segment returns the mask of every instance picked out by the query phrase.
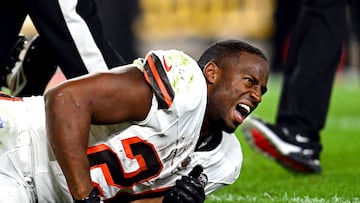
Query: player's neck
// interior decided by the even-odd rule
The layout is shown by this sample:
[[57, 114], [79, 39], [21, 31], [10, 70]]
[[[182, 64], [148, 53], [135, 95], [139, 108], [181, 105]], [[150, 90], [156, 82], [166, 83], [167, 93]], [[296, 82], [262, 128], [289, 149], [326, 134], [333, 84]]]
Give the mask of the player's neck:
[[196, 145], [196, 147], [195, 151], [209, 151], [217, 147], [220, 142], [221, 142], [222, 136], [222, 132], [220, 132], [215, 134], [211, 133], [209, 135], [201, 137], [201, 135]]

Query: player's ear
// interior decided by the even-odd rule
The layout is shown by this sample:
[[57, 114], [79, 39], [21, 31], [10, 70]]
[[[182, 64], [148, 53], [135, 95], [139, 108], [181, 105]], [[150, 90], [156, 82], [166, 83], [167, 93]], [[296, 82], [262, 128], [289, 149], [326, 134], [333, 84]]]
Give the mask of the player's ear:
[[206, 64], [203, 70], [203, 72], [208, 83], [212, 84], [215, 83], [219, 75], [218, 76], [219, 72], [219, 69], [217, 65], [214, 62], [210, 62]]

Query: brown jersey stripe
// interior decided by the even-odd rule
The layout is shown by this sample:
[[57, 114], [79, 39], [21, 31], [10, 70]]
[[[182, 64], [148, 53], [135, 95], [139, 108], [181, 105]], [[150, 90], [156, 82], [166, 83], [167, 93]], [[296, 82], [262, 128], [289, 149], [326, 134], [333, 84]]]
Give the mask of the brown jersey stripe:
[[145, 75], [145, 76], [150, 84], [153, 88], [154, 90], [159, 103], [159, 107], [168, 109], [171, 105], [175, 94], [172, 88], [166, 73], [162, 64], [159, 58], [153, 53], [147, 55], [146, 60], [146, 64], [144, 65]]

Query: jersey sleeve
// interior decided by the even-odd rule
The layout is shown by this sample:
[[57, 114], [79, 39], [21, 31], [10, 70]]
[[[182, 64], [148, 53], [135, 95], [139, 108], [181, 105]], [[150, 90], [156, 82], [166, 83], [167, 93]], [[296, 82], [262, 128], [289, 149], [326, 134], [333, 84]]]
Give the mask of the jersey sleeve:
[[152, 87], [159, 104], [159, 108], [164, 109], [168, 109], [171, 105], [173, 101], [175, 93], [171, 85], [168, 77], [166, 71], [169, 71], [169, 68], [165, 61], [164, 57], [162, 63], [161, 59], [153, 52], [149, 52], [146, 57], [145, 60], [144, 71], [144, 75], [146, 80], [150, 85]]
[[159, 104], [158, 109], [168, 109], [173, 105], [175, 100], [177, 110], [179, 110], [179, 113], [191, 110], [199, 105], [206, 94], [206, 83], [201, 70], [196, 61], [182, 51], [174, 50], [156, 50], [154, 51], [150, 51], [146, 56], [142, 67], [145, 79], [153, 89], [155, 95]]

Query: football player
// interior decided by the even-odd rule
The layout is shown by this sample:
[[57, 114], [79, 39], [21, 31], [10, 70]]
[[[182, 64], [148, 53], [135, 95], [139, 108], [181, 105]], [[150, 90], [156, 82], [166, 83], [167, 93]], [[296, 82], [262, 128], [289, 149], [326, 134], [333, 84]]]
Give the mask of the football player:
[[[113, 69], [107, 72], [84, 76], [66, 81], [50, 90], [42, 97], [18, 98], [3, 96], [0, 102], [0, 137], [1, 141], [0, 164], [0, 200], [10, 202], [117, 202], [152, 200], [162, 202], [203, 202], [207, 194], [235, 181], [239, 174], [242, 160], [241, 148], [233, 132], [257, 106], [266, 90], [269, 71], [267, 59], [260, 50], [244, 42], [236, 40], [226, 40], [214, 44], [207, 49], [197, 62], [182, 52], [174, 50], [159, 51], [150, 51], [144, 59], [139, 59], [132, 64]], [[200, 165], [205, 169], [192, 171], [196, 165]]]

